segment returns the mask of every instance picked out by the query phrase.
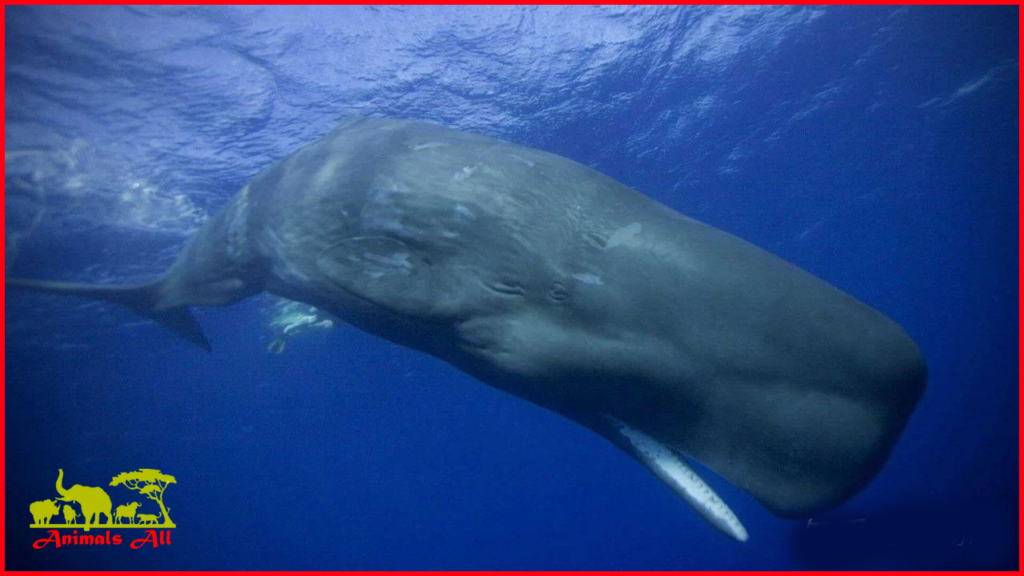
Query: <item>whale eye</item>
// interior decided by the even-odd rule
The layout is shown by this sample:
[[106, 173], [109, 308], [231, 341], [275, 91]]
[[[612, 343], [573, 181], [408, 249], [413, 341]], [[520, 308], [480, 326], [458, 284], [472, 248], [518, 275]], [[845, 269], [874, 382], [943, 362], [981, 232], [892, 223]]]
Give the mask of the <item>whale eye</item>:
[[569, 294], [568, 288], [560, 282], [554, 282], [549, 290], [549, 297], [556, 302], [563, 302], [568, 298]]

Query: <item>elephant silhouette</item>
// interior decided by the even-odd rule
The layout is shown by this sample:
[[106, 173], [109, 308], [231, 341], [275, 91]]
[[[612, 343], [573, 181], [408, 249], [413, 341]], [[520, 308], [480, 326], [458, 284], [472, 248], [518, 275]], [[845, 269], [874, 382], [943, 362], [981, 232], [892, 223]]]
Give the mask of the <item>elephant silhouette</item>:
[[49, 524], [51, 517], [58, 514], [60, 507], [56, 500], [49, 500], [33, 502], [30, 506], [30, 512], [33, 517], [34, 524], [43, 525]]
[[63, 508], [63, 515], [65, 520], [65, 524], [72, 525], [78, 515], [76, 511], [69, 505], [65, 505]]
[[127, 518], [130, 524], [134, 524], [137, 508], [142, 505], [136, 501], [132, 503], [123, 505], [117, 507], [115, 513], [115, 523], [121, 523], [122, 518]]
[[102, 519], [101, 515], [106, 515], [108, 524], [112, 523], [112, 503], [109, 497], [102, 488], [77, 485], [65, 490], [62, 485], [63, 470], [60, 469], [55, 488], [62, 497], [57, 499], [66, 502], [76, 502], [81, 506], [84, 526], [84, 530], [88, 532], [90, 528], [90, 522], [95, 526], [99, 525]]

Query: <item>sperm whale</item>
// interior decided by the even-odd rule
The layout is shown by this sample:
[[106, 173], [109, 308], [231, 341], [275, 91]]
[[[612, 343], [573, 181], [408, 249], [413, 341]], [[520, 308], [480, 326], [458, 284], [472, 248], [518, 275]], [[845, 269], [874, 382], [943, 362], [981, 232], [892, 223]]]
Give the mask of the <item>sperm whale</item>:
[[9, 278], [8, 286], [112, 301], [149, 317], [203, 348], [210, 346], [188, 307], [227, 305], [265, 291], [321, 308], [368, 332], [434, 356], [488, 384], [569, 418], [606, 438], [649, 469], [713, 525], [738, 541], [749, 537], [741, 522], [687, 462], [695, 459], [745, 491], [776, 515], [802, 518], [847, 501], [880, 472], [925, 389], [926, 369], [919, 350], [904, 330], [887, 317], [822, 280], [734, 236], [701, 223], [570, 159], [496, 139], [415, 121], [355, 118], [263, 171], [198, 231], [164, 275], [142, 285], [116, 287]]

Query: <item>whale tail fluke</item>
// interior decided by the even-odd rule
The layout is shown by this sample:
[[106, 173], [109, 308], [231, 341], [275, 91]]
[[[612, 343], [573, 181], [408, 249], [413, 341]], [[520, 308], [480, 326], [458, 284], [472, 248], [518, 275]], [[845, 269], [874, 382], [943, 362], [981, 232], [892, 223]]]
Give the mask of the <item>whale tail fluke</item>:
[[150, 318], [181, 337], [205, 350], [210, 351], [211, 347], [200, 326], [191, 313], [187, 306], [160, 306], [161, 282], [133, 285], [100, 285], [21, 279], [5, 279], [5, 287], [61, 294], [85, 298], [102, 300], [122, 305], [140, 315]]

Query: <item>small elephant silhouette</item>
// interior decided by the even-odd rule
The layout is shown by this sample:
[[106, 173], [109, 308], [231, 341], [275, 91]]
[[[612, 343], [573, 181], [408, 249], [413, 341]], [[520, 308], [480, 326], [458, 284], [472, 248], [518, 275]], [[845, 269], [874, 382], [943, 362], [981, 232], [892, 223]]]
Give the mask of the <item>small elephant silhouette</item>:
[[137, 508], [142, 505], [136, 501], [125, 505], [117, 506], [115, 513], [115, 518], [114, 523], [120, 524], [122, 518], [127, 518], [130, 524], [134, 524]]
[[63, 515], [65, 520], [65, 524], [69, 525], [74, 523], [75, 519], [79, 516], [77, 512], [69, 505], [65, 505], [63, 508]]
[[49, 524], [51, 517], [59, 513], [60, 506], [56, 500], [48, 499], [48, 500], [33, 502], [30, 506], [30, 512], [33, 517], [34, 524], [41, 525]]

